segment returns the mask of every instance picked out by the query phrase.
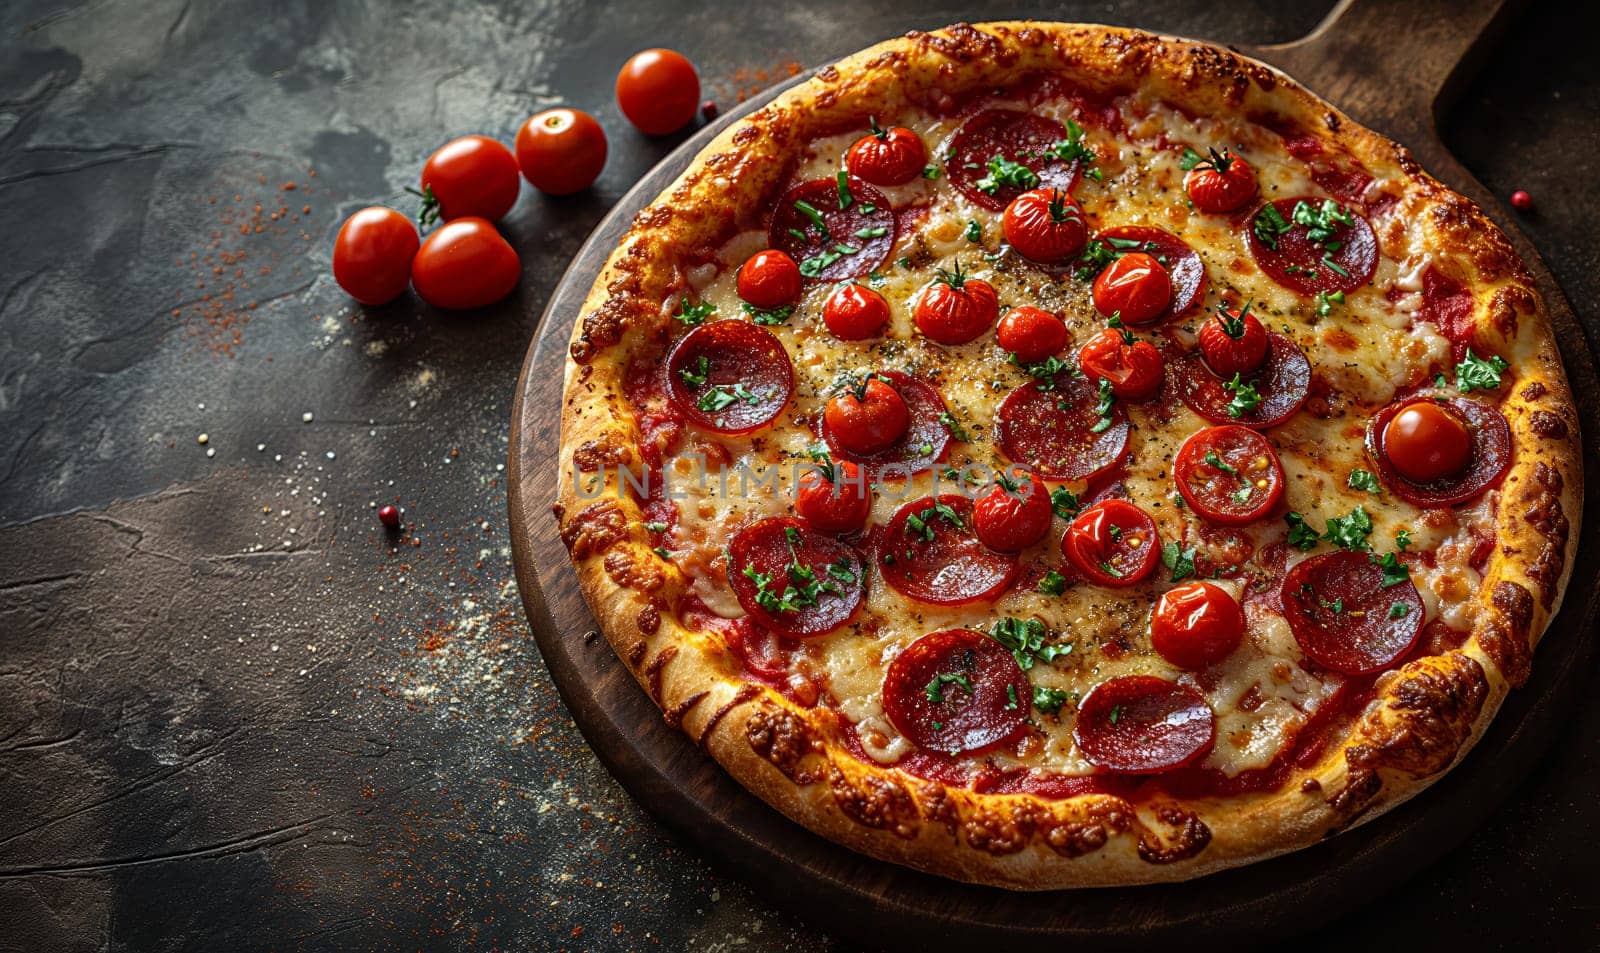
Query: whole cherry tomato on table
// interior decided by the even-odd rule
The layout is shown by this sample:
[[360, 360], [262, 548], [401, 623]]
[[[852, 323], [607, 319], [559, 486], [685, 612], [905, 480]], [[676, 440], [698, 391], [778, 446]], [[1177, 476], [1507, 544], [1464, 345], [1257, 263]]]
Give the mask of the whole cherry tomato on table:
[[886, 130], [878, 126], [875, 119], [868, 119], [873, 133], [858, 140], [847, 153], [846, 164], [851, 174], [872, 184], [882, 186], [896, 186], [905, 184], [920, 175], [926, 167], [928, 158], [926, 146], [913, 130], [903, 127], [894, 127]]
[[1112, 498], [1088, 507], [1073, 520], [1061, 541], [1062, 553], [1084, 577], [1094, 584], [1116, 588], [1135, 585], [1151, 575], [1159, 561], [1160, 544], [1154, 521], [1144, 510], [1124, 499]]
[[375, 306], [388, 303], [404, 292], [411, 277], [412, 263], [420, 242], [416, 227], [411, 220], [396, 210], [380, 207], [369, 207], [354, 213], [342, 225], [334, 245], [332, 264], [335, 280], [347, 293], [363, 304]]
[[865, 380], [856, 383], [830, 399], [824, 409], [826, 424], [838, 446], [851, 453], [870, 456], [895, 444], [906, 433], [910, 423], [909, 411], [904, 400], [894, 388], [877, 377], [869, 375]]
[[1400, 409], [1384, 428], [1383, 451], [1389, 462], [1404, 478], [1419, 483], [1427, 483], [1460, 473], [1472, 458], [1472, 436], [1464, 422], [1444, 406], [1431, 401], [1418, 401]]
[[536, 189], [551, 195], [567, 195], [586, 189], [597, 179], [605, 164], [608, 151], [606, 136], [600, 124], [589, 114], [568, 108], [558, 108], [536, 114], [524, 123], [516, 137], [516, 161], [523, 175]]
[[1217, 376], [1227, 378], [1235, 374], [1251, 374], [1266, 360], [1269, 342], [1264, 326], [1250, 311], [1248, 302], [1241, 310], [1233, 310], [1224, 305], [1219, 305], [1215, 313], [1205, 320], [1198, 333], [1198, 344], [1206, 363]]
[[1172, 283], [1168, 271], [1151, 255], [1141, 252], [1128, 252], [1109, 265], [1095, 278], [1092, 288], [1092, 298], [1097, 310], [1104, 315], [1118, 314], [1123, 322], [1136, 324], [1152, 320], [1165, 312], [1172, 299]]
[[998, 312], [998, 297], [992, 286], [981, 280], [969, 278], [957, 262], [952, 270], [937, 270], [938, 277], [917, 295], [912, 317], [920, 332], [940, 344], [957, 345], [973, 341], [992, 327]]
[[800, 294], [801, 276], [798, 266], [790, 255], [780, 250], [766, 249], [753, 255], [743, 263], [737, 274], [737, 290], [740, 298], [759, 309], [772, 309], [794, 302]]
[[1206, 213], [1221, 213], [1237, 210], [1257, 195], [1258, 188], [1254, 171], [1248, 163], [1225, 148], [1220, 153], [1212, 147], [1204, 158], [1193, 152], [1185, 162], [1189, 167], [1184, 183], [1186, 192], [1196, 207]]
[[973, 516], [974, 530], [980, 542], [996, 552], [1018, 552], [1040, 541], [1049, 532], [1053, 511], [1048, 488], [1035, 476], [1019, 468], [1009, 473], [997, 473], [994, 485], [974, 503]]
[[1187, 670], [1203, 669], [1224, 659], [1239, 646], [1245, 630], [1245, 620], [1239, 604], [1228, 591], [1210, 582], [1196, 581], [1179, 585], [1165, 592], [1158, 601], [1151, 618], [1151, 642], [1156, 651], [1174, 665]]
[[854, 462], [845, 460], [835, 461], [823, 458], [816, 469], [808, 469], [800, 477], [795, 504], [797, 514], [815, 529], [825, 533], [840, 534], [856, 532], [864, 526], [871, 510], [872, 494], [865, 472]]
[[1083, 345], [1079, 352], [1079, 366], [1087, 377], [1109, 382], [1113, 394], [1123, 400], [1142, 400], [1152, 396], [1159, 390], [1163, 379], [1164, 357], [1150, 341], [1137, 339], [1118, 322], [1103, 330]]
[[823, 319], [830, 332], [842, 340], [862, 340], [877, 336], [891, 319], [889, 306], [881, 294], [862, 285], [851, 283], [839, 285], [824, 302]]
[[1015, 355], [1017, 361], [1023, 364], [1035, 364], [1060, 351], [1066, 343], [1067, 332], [1063, 320], [1049, 312], [1032, 306], [1019, 306], [1007, 312], [1001, 319], [997, 329], [997, 341], [1003, 349]]
[[513, 289], [520, 275], [520, 262], [514, 250], [485, 218], [469, 217], [449, 222], [431, 234], [416, 253], [412, 268], [412, 283], [418, 294], [431, 305], [442, 309], [460, 310], [484, 307], [502, 299]]
[[1022, 193], [1007, 206], [1003, 215], [1002, 226], [1005, 239], [1018, 253], [1031, 260], [1041, 262], [1058, 262], [1075, 256], [1085, 247], [1088, 231], [1082, 209], [1070, 195], [1058, 189], [1041, 188]]
[[616, 78], [616, 94], [619, 106], [627, 119], [646, 135], [663, 135], [677, 131], [693, 120], [699, 109], [700, 83], [696, 70], [689, 60], [675, 51], [657, 48], [645, 50], [636, 54], [626, 62]]
[[479, 135], [471, 135], [452, 140], [433, 153], [424, 166], [420, 180], [423, 205], [418, 217], [421, 224], [426, 226], [439, 219], [447, 221], [470, 216], [496, 220], [504, 216], [514, 205], [519, 191], [518, 162], [501, 142]]

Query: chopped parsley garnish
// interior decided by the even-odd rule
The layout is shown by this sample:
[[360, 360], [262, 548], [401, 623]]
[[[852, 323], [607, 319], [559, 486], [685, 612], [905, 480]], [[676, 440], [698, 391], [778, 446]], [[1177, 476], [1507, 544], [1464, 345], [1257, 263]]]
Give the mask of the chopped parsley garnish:
[[1354, 551], [1367, 551], [1371, 548], [1367, 538], [1372, 531], [1373, 525], [1370, 515], [1359, 504], [1346, 516], [1329, 518], [1326, 531], [1321, 538], [1343, 548]]
[[1204, 462], [1222, 472], [1234, 475], [1238, 475], [1239, 470], [1226, 462], [1214, 451], [1207, 451], [1204, 457]]
[[871, 226], [862, 228], [854, 233], [854, 237], [864, 240], [868, 240], [882, 237], [887, 234], [887, 228], [884, 226]]
[[1176, 583], [1195, 574], [1196, 570], [1196, 547], [1182, 549], [1176, 541], [1170, 541], [1163, 545], [1161, 556], [1163, 565], [1170, 570], [1171, 574], [1170, 582]]
[[848, 182], [848, 171], [841, 169], [837, 174], [838, 207], [842, 211], [848, 209], [854, 200]]
[[784, 305], [771, 309], [761, 309], [747, 302], [742, 302], [742, 308], [756, 325], [783, 325], [787, 323], [794, 310], [794, 305]]
[[1012, 362], [1017, 364], [1028, 374], [1039, 382], [1038, 386], [1044, 390], [1053, 390], [1055, 386], [1055, 378], [1059, 373], [1072, 367], [1070, 363], [1057, 358], [1052, 355], [1047, 357], [1044, 361], [1032, 364], [1021, 364], [1013, 353], [1011, 357]]
[[700, 354], [691, 366], [687, 366], [679, 369], [679, 375], [687, 387], [694, 391], [705, 385], [710, 369], [710, 363], [708, 355]]
[[1006, 687], [1008, 699], [1007, 703], [1004, 707], [1005, 710], [1016, 710], [1018, 707], [1018, 701], [1014, 684], [1008, 683]]
[[1469, 393], [1474, 390], [1494, 390], [1499, 388], [1502, 382], [1501, 373], [1510, 367], [1508, 362], [1497, 355], [1491, 355], [1487, 359], [1476, 357], [1470, 347], [1466, 351], [1463, 361], [1455, 366], [1457, 390], [1462, 393]]
[[945, 702], [944, 691], [944, 686], [950, 684], [956, 685], [965, 691], [968, 695], [975, 693], [971, 681], [967, 674], [959, 672], [937, 674], [925, 687], [925, 694], [928, 700], [936, 705]]
[[969, 220], [963, 236], [970, 242], [980, 242], [982, 239], [982, 225], [976, 220]]
[[1333, 292], [1319, 292], [1316, 297], [1317, 304], [1316, 309], [1317, 315], [1325, 317], [1331, 314], [1333, 304], [1342, 304], [1345, 300], [1345, 294], [1342, 290]]
[[1074, 273], [1074, 277], [1081, 281], [1091, 280], [1120, 256], [1106, 243], [1096, 237], [1087, 242], [1077, 261], [1078, 266]]
[[1050, 595], [1060, 595], [1064, 592], [1066, 581], [1064, 576], [1055, 570], [1048, 570], [1040, 580], [1037, 586], [1039, 592]]
[[1051, 493], [1051, 503], [1054, 514], [1064, 519], [1073, 519], [1081, 509], [1081, 503], [1077, 495], [1064, 487], [1057, 487]]
[[718, 309], [715, 305], [707, 302], [702, 302], [691, 304], [686, 296], [680, 299], [680, 309], [671, 317], [689, 326], [695, 326], [700, 324]]
[[1332, 253], [1328, 252], [1323, 255], [1321, 261], [1324, 266], [1344, 277], [1348, 278], [1351, 277], [1350, 272], [1338, 263], [1331, 257]]
[[1056, 714], [1072, 697], [1072, 693], [1061, 689], [1034, 685], [1032, 689], [1032, 702], [1034, 707], [1047, 714]]
[[655, 547], [652, 551], [662, 559], [669, 560], [672, 558], [672, 551], [664, 547]]
[[919, 513], [908, 514], [906, 520], [907, 536], [914, 532], [922, 537], [925, 542], [932, 542], [936, 533], [930, 523], [932, 519], [941, 519], [958, 529], [964, 528], [964, 523], [960, 515], [948, 504], [937, 502], [931, 506], [923, 509]]
[[1101, 418], [1090, 428], [1091, 432], [1097, 434], [1102, 433], [1112, 426], [1112, 413], [1115, 399], [1110, 381], [1103, 378], [1099, 381], [1099, 400], [1094, 411]]
[[1382, 569], [1383, 575], [1382, 585], [1387, 588], [1409, 580], [1409, 569], [1407, 565], [1399, 560], [1394, 552], [1385, 554], [1381, 559], [1372, 557], [1374, 563]]
[[761, 399], [742, 382], [731, 385], [717, 384], [704, 393], [696, 403], [697, 408], [706, 412], [718, 412], [741, 400], [748, 404], [757, 404]]
[[1125, 573], [1113, 565], [1108, 561], [1102, 561], [1097, 565], [1101, 571], [1114, 578], [1120, 579], [1125, 577]]
[[1389, 619], [1401, 619], [1410, 613], [1410, 606], [1403, 602], [1396, 601], [1392, 604], [1387, 615]]
[[953, 439], [960, 441], [970, 441], [970, 436], [954, 415], [947, 410], [940, 413], [938, 418], [939, 422], [945, 426]]
[[1396, 549], [1403, 552], [1412, 544], [1411, 533], [1409, 529], [1402, 528], [1397, 531], [1395, 535], [1395, 543]]
[[1276, 250], [1278, 236], [1291, 230], [1293, 225], [1282, 216], [1273, 203], [1267, 202], [1254, 218], [1252, 225], [1253, 233], [1257, 240], [1271, 249]]
[[1253, 494], [1253, 485], [1247, 482], [1238, 489], [1229, 495], [1235, 504], [1242, 507], [1248, 504]]
[[1068, 138], [1054, 143], [1045, 150], [1044, 157], [1054, 158], [1064, 162], [1081, 162], [1084, 175], [1099, 181], [1103, 178], [1103, 172], [1093, 167], [1098, 155], [1084, 143], [1085, 130], [1078, 124], [1069, 118], [1066, 122]]
[[1107, 236], [1103, 240], [1112, 248], [1121, 251], [1128, 251], [1138, 249], [1145, 244], [1142, 240]]
[[1007, 616], [995, 622], [991, 628], [990, 635], [1010, 651], [1022, 671], [1030, 671], [1037, 662], [1049, 662], [1056, 658], [1070, 654], [1073, 650], [1072, 643], [1047, 645], [1043, 641], [1049, 633], [1043, 622], [1036, 618], [1022, 619]]
[[1357, 468], [1351, 471], [1347, 480], [1347, 486], [1352, 489], [1368, 492], [1376, 495], [1381, 493], [1381, 485], [1374, 474], [1364, 469]]
[[854, 255], [860, 252], [860, 248], [843, 243], [834, 244], [834, 250], [844, 255]]
[[1117, 704], [1112, 707], [1109, 715], [1109, 719], [1110, 724], [1115, 725], [1120, 721], [1120, 717], [1123, 709], [1123, 705]]
[[[1328, 247], [1333, 241], [1333, 237], [1339, 227], [1354, 224], [1353, 216], [1332, 199], [1326, 199], [1316, 206], [1304, 201], [1297, 202], [1292, 212], [1293, 223], [1307, 227], [1307, 238], [1314, 243]], [[1329, 251], [1337, 250], [1338, 244], [1334, 242]], [[1328, 263], [1325, 255], [1324, 264]]]
[[820, 211], [804, 200], [796, 200], [793, 204], [794, 208], [807, 218], [818, 231], [824, 240], [829, 238], [830, 234], [824, 218]]
[[827, 565], [827, 571], [830, 576], [845, 583], [852, 584], [857, 581], [857, 576], [849, 561], [844, 558]]
[[987, 162], [987, 174], [975, 183], [976, 188], [990, 195], [995, 195], [1002, 187], [1012, 187], [1030, 190], [1039, 184], [1038, 176], [1029, 167], [997, 154]]
[[1289, 528], [1286, 541], [1288, 545], [1292, 546], [1304, 552], [1308, 552], [1315, 548], [1321, 538], [1319, 534], [1307, 524], [1301, 513], [1291, 511], [1286, 514], [1284, 519]]
[[799, 270], [802, 275], [809, 278], [817, 278], [821, 272], [836, 262], [842, 257], [842, 253], [835, 250], [826, 250], [819, 254], [805, 259], [800, 263]]
[[665, 532], [668, 528], [668, 524], [664, 522], [652, 521], [644, 524], [646, 529], [651, 532]]
[[1244, 382], [1237, 371], [1231, 380], [1223, 383], [1222, 387], [1233, 395], [1226, 407], [1229, 416], [1237, 419], [1248, 413], [1255, 411], [1263, 400], [1254, 384]]
[[935, 165], [926, 165], [921, 174], [923, 178], [929, 180], [937, 180], [941, 175], [941, 170]]

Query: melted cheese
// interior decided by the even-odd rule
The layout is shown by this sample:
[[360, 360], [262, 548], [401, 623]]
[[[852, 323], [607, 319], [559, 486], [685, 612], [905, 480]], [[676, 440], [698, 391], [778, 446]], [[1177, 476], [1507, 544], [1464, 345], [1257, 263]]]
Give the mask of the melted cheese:
[[[1466, 565], [1473, 529], [1493, 525], [1492, 497], [1457, 512], [1425, 513], [1385, 493], [1378, 496], [1348, 486], [1351, 471], [1368, 466], [1361, 446], [1366, 418], [1402, 388], [1418, 386], [1449, 359], [1449, 343], [1430, 325], [1415, 323], [1421, 272], [1431, 261], [1420, 224], [1379, 228], [1384, 252], [1372, 282], [1352, 292], [1324, 318], [1313, 301], [1279, 286], [1254, 266], [1244, 233], [1225, 216], [1198, 215], [1184, 201], [1179, 151], [1157, 147], [1158, 139], [1197, 146], [1225, 142], [1257, 169], [1264, 198], [1324, 194], [1273, 133], [1260, 127], [1188, 118], [1139, 92], [1121, 101], [1128, 139], [1090, 129], [1104, 180], [1084, 179], [1074, 190], [1096, 228], [1147, 224], [1177, 234], [1200, 254], [1210, 283], [1202, 306], [1173, 330], [1191, 345], [1200, 320], [1229, 292], [1298, 344], [1334, 395], [1269, 432], [1285, 466], [1287, 504], [1317, 529], [1363, 505], [1373, 519], [1372, 547], [1386, 553], [1402, 528], [1411, 534], [1413, 551], [1436, 550], [1438, 566], [1414, 574], [1430, 617], [1466, 629], [1479, 576]], [[913, 299], [939, 268], [961, 267], [996, 287], [1002, 309], [1030, 303], [1063, 315], [1073, 351], [1103, 326], [1084, 281], [1051, 279], [1011, 254], [1001, 255], [1001, 214], [977, 207], [941, 178], [884, 190], [902, 225], [889, 259], [865, 281], [887, 299], [892, 319], [882, 340], [838, 341], [823, 328], [820, 310], [833, 285], [811, 282], [786, 325], [773, 327], [793, 358], [797, 389], [791, 406], [770, 433], [758, 438], [718, 439], [730, 461], [720, 466], [680, 455], [667, 466], [686, 486], [673, 543], [674, 557], [708, 607], [725, 616], [742, 614], [727, 588], [721, 550], [737, 528], [764, 516], [791, 513], [794, 463], [817, 438], [809, 428], [839, 374], [878, 368], [902, 370], [935, 383], [971, 440], [952, 444], [950, 466], [1004, 466], [992, 435], [995, 409], [1005, 394], [1028, 380], [989, 335], [957, 348], [936, 345], [916, 334], [911, 318]], [[1167, 585], [1165, 572], [1146, 584], [1117, 592], [1080, 584], [1059, 597], [1011, 590], [990, 606], [945, 608], [915, 603], [889, 588], [873, 568], [868, 603], [848, 626], [805, 642], [807, 662], [836, 708], [855, 725], [869, 757], [891, 764], [913, 748], [884, 715], [880, 683], [894, 655], [928, 632], [959, 626], [987, 629], [999, 616], [1038, 617], [1074, 651], [1030, 672], [1034, 684], [1067, 690], [1075, 700], [1108, 677], [1146, 673], [1198, 686], [1217, 713], [1217, 744], [1203, 763], [1228, 775], [1268, 766], [1340, 684], [1338, 676], [1309, 674], [1285, 619], [1253, 602], [1247, 608], [1249, 636], [1237, 652], [1200, 677], [1179, 671], [1149, 648], [1149, 608]], [[1175, 502], [1169, 464], [1184, 439], [1207, 423], [1180, 404], [1169, 421], [1152, 420], [1148, 407], [1134, 405], [1126, 484], [1131, 497], [1156, 519], [1162, 540], [1194, 542], [1198, 520]], [[1093, 771], [1072, 744], [1073, 703], [1054, 716], [1032, 712], [1045, 737], [1025, 755], [995, 753], [994, 763], [1079, 774]], [[767, 244], [763, 232], [745, 232], [725, 243], [714, 267], [690, 275], [692, 288], [723, 317], [741, 314], [734, 278], [739, 264]], [[880, 487], [869, 522], [880, 526], [907, 500], [960, 488], [930, 475]], [[855, 134], [812, 142], [795, 180], [834, 177]], [[754, 493], [729, 492], [702, 474], [777, 467], [777, 479]], [[917, 114], [900, 118], [936, 150], [954, 131], [955, 122]], [[1236, 532], [1254, 553], [1285, 538], [1285, 524], [1271, 520]], [[1057, 565], [1064, 522], [1058, 518], [1043, 543], [1023, 555], [1023, 563]], [[1036, 111], [1065, 119], [1066, 104], [1044, 103]], [[1366, 192], [1376, 198], [1388, 187], [1380, 178]], [[979, 242], [966, 238], [972, 221], [982, 230]]]

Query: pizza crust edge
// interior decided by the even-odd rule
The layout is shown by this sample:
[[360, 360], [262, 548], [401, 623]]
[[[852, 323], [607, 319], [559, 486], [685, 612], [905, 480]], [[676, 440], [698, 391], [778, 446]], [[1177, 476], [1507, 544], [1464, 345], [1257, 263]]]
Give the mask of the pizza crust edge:
[[[1463, 757], [1484, 732], [1510, 688], [1526, 682], [1533, 648], [1561, 603], [1578, 537], [1583, 482], [1577, 418], [1549, 321], [1528, 273], [1502, 234], [1475, 204], [1429, 177], [1404, 148], [1360, 126], [1278, 71], [1210, 44], [1103, 26], [1012, 22], [953, 27], [891, 39], [831, 65], [721, 133], [653, 204], [642, 211], [595, 283], [573, 332], [565, 379], [555, 512], [584, 596], [612, 647], [672, 724], [705, 749], [744, 786], [798, 823], [859, 852], [959, 880], [1029, 891], [1183, 880], [1295, 850], [1372, 819], [1416, 794]], [[669, 608], [685, 585], [681, 573], [653, 553], [634, 501], [616, 492], [616, 467], [637, 468], [639, 435], [622, 394], [628, 351], [669, 319], [656, 306], [686, 284], [676, 250], [712, 246], [731, 228], [727, 210], [753, 208], [786, 180], [792, 152], [815, 136], [908, 106], [908, 96], [1003, 86], [1035, 68], [1133, 80], [1196, 112], [1273, 113], [1404, 186], [1402, 203], [1414, 203], [1437, 243], [1471, 265], [1479, 338], [1494, 341], [1515, 370], [1515, 383], [1500, 405], [1513, 431], [1513, 465], [1501, 488], [1496, 548], [1484, 570], [1479, 620], [1462, 648], [1412, 661], [1381, 678], [1375, 699], [1344, 739], [1275, 793], [1133, 805], [1109, 794], [1050, 801], [1026, 794], [979, 794], [859, 761], [830, 741], [827, 722], [770, 689], [746, 683], [717, 639], [680, 627]], [[606, 470], [604, 494], [579, 496], [575, 475]]]

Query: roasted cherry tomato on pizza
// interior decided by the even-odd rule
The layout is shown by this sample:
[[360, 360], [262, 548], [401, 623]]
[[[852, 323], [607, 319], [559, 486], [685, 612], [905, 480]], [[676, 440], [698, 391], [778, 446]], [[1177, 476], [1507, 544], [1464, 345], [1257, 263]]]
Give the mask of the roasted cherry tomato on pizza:
[[1001, 348], [1009, 352], [1022, 364], [1036, 364], [1059, 352], [1066, 345], [1067, 331], [1061, 317], [1040, 308], [1025, 305], [1011, 309], [1001, 319], [997, 328], [997, 340]]
[[1109, 265], [1096, 277], [1092, 287], [1092, 298], [1096, 308], [1103, 315], [1117, 315], [1126, 323], [1137, 324], [1150, 321], [1166, 312], [1172, 300], [1172, 280], [1166, 269], [1152, 256], [1143, 252], [1127, 252]]
[[1219, 151], [1212, 147], [1204, 157], [1188, 149], [1183, 163], [1187, 171], [1184, 183], [1186, 193], [1197, 208], [1206, 213], [1225, 213], [1241, 208], [1256, 196], [1258, 188], [1255, 173], [1250, 164], [1226, 148]]
[[1107, 381], [1113, 395], [1119, 399], [1137, 401], [1152, 397], [1160, 388], [1163, 380], [1165, 359], [1151, 341], [1139, 339], [1118, 323], [1097, 333], [1079, 351], [1079, 367], [1090, 379]]
[[1072, 521], [1061, 541], [1062, 553], [1084, 577], [1096, 585], [1118, 588], [1136, 585], [1151, 575], [1158, 563], [1161, 546], [1154, 521], [1143, 509], [1123, 499], [1111, 498], [1086, 508]]
[[689, 60], [675, 51], [657, 48], [641, 51], [629, 59], [618, 74], [615, 90], [619, 107], [631, 124], [648, 135], [664, 135], [677, 131], [692, 121], [699, 110], [700, 84], [697, 72]]
[[417, 229], [413, 222], [396, 210], [380, 207], [369, 207], [352, 214], [341, 227], [334, 245], [332, 260], [334, 277], [341, 288], [362, 304], [374, 306], [388, 303], [404, 292], [411, 278], [413, 263], [420, 242]]
[[922, 174], [928, 163], [927, 149], [920, 137], [913, 130], [903, 127], [881, 128], [874, 119], [869, 119], [871, 133], [856, 141], [847, 153], [846, 165], [851, 175], [878, 186], [890, 187], [904, 185]]
[[952, 270], [938, 270], [938, 277], [918, 293], [913, 309], [913, 319], [919, 331], [932, 340], [947, 345], [965, 344], [981, 336], [993, 326], [998, 312], [998, 299], [994, 288], [987, 282], [969, 277], [957, 262]]
[[1030, 190], [1016, 197], [1005, 209], [1002, 222], [1005, 239], [1018, 253], [1031, 260], [1044, 263], [1060, 262], [1076, 256], [1087, 243], [1088, 231], [1082, 208], [1068, 193], [1059, 189], [1044, 188]]
[[1266, 359], [1268, 348], [1267, 332], [1247, 303], [1241, 310], [1222, 305], [1202, 323], [1198, 333], [1198, 344], [1206, 363], [1214, 373], [1221, 377], [1230, 377], [1235, 374], [1250, 374], [1257, 370]]
[[801, 475], [796, 493], [796, 513], [817, 531], [833, 534], [854, 533], [863, 528], [870, 514], [872, 502], [872, 494], [867, 474], [854, 461], [834, 461], [824, 457], [814, 462], [816, 467], [806, 469]]
[[538, 113], [526, 121], [517, 134], [515, 145], [517, 163], [528, 182], [542, 192], [553, 195], [572, 194], [589, 187], [598, 178], [606, 162], [608, 147], [606, 136], [600, 124], [589, 113], [567, 108], [557, 108]]
[[1512, 435], [1506, 416], [1491, 404], [1465, 397], [1418, 397], [1397, 401], [1378, 411], [1367, 423], [1366, 450], [1382, 482], [1400, 498], [1415, 505], [1430, 508], [1452, 506], [1469, 501], [1502, 482], [1512, 461]]
[[1151, 641], [1156, 651], [1174, 665], [1187, 670], [1200, 670], [1221, 661], [1239, 647], [1245, 633], [1245, 619], [1238, 601], [1225, 589], [1211, 582], [1191, 581], [1176, 586], [1165, 592], [1157, 602], [1151, 618]]
[[793, 303], [798, 299], [801, 288], [801, 275], [797, 264], [792, 257], [780, 250], [767, 249], [754, 254], [742, 264], [737, 275], [737, 290], [741, 299], [758, 309], [769, 310]]
[[837, 286], [824, 302], [823, 315], [824, 324], [834, 336], [844, 340], [863, 340], [879, 336], [891, 318], [889, 305], [880, 293], [862, 285], [849, 283]]
[[1285, 483], [1284, 473], [1276, 451], [1266, 437], [1249, 428], [1236, 425], [1208, 427], [1191, 435], [1180, 448], [1173, 462], [1173, 478], [1183, 498], [1195, 512], [1210, 523], [1223, 526], [1246, 526], [1268, 517], [1282, 500]]
[[1465, 421], [1444, 404], [1428, 401], [1417, 401], [1402, 408], [1389, 421], [1383, 431], [1383, 448], [1388, 461], [1401, 476], [1415, 483], [1427, 483], [1454, 476], [1462, 471], [1470, 461], [1472, 453], [1472, 436]]
[[520, 262], [516, 253], [488, 220], [476, 217], [454, 219], [434, 231], [417, 251], [412, 267], [412, 283], [419, 296], [435, 307], [456, 310], [486, 307], [506, 297], [515, 286], [520, 276]]
[[870, 374], [860, 380], [849, 383], [827, 401], [824, 412], [826, 424], [834, 440], [848, 452], [861, 455], [871, 455], [889, 448], [903, 437], [910, 425], [910, 415], [905, 401], [895, 389], [878, 376]]
[[1008, 473], [998, 473], [990, 488], [975, 503], [973, 511], [974, 529], [979, 540], [986, 546], [998, 552], [1018, 552], [1042, 540], [1049, 531], [1053, 514], [1049, 488], [1035, 476], [1022, 469], [1014, 469]]
[[501, 142], [479, 135], [470, 135], [453, 140], [434, 152], [423, 166], [420, 181], [423, 204], [417, 220], [425, 227], [439, 219], [449, 221], [464, 217], [478, 217], [493, 221], [503, 217], [515, 203], [519, 191], [518, 162]]

